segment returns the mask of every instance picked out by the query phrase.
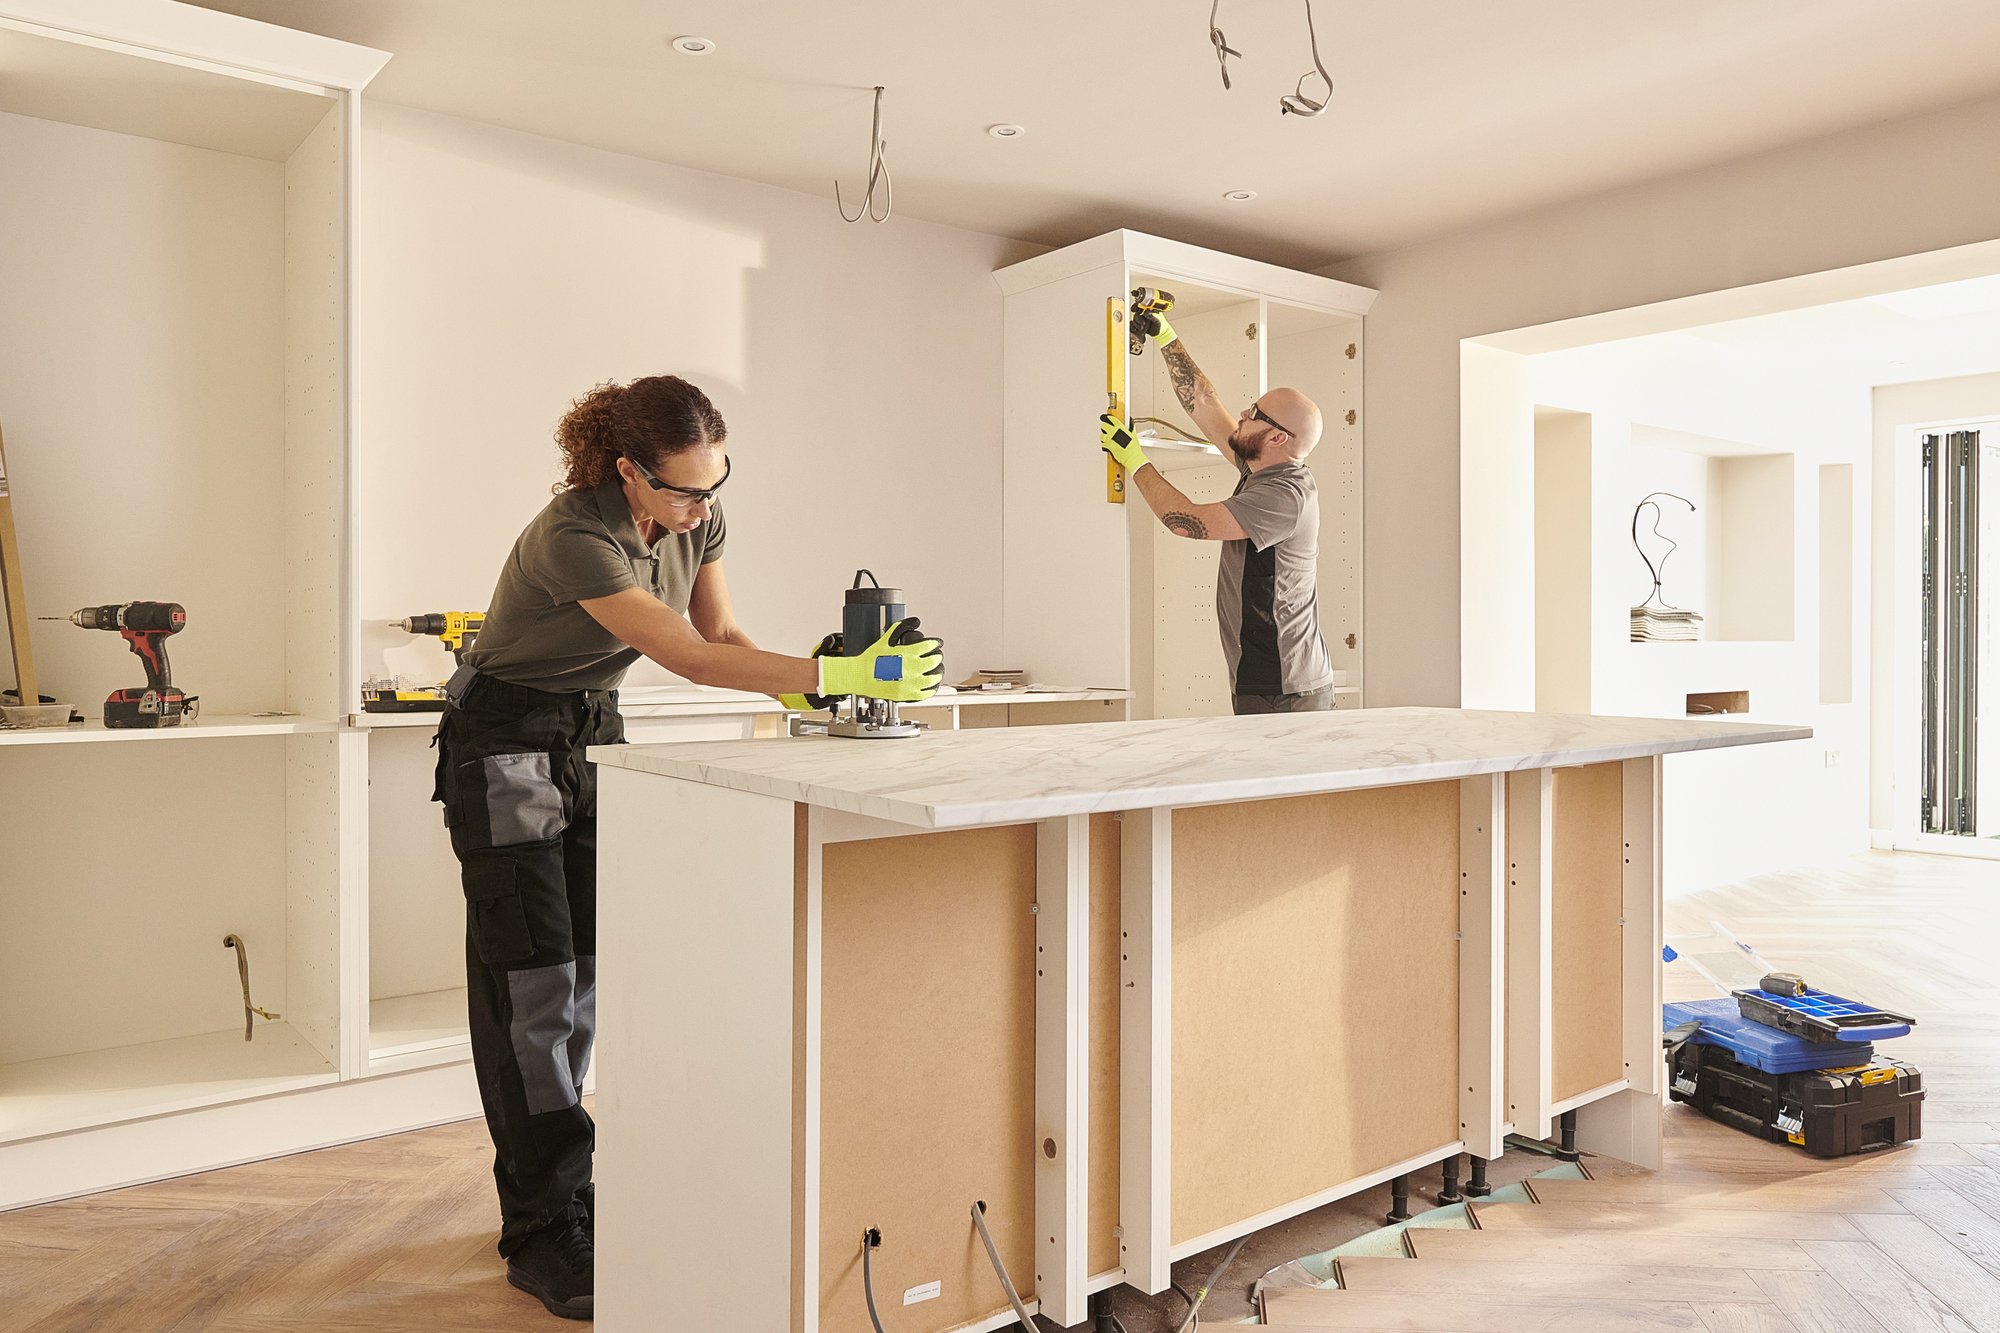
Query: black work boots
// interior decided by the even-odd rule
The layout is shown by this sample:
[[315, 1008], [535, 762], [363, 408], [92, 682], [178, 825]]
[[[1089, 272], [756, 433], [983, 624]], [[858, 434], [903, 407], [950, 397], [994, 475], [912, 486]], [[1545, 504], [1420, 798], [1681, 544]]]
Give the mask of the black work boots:
[[579, 1320], [593, 1319], [594, 1255], [591, 1237], [579, 1219], [574, 1216], [530, 1234], [507, 1260], [508, 1282], [539, 1299], [550, 1312], [564, 1318]]

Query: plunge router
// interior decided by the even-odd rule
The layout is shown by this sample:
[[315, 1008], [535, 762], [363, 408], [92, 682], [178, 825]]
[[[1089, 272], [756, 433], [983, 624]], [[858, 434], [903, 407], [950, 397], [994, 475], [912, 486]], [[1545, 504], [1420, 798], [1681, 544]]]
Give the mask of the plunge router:
[[[484, 612], [446, 612], [415, 615], [391, 622], [394, 627], [411, 634], [437, 637], [453, 654], [454, 660], [463, 665], [466, 651], [472, 647], [484, 626]], [[362, 690], [363, 710], [367, 712], [434, 712], [443, 710], [446, 700], [443, 686], [404, 688], [395, 679], [373, 679], [364, 683]]]
[[198, 701], [173, 685], [164, 640], [186, 628], [187, 615], [181, 604], [145, 601], [82, 608], [67, 617], [41, 617], [47, 620], [63, 619], [82, 628], [118, 632], [145, 666], [147, 685], [116, 690], [106, 698], [103, 719], [107, 729], [151, 729], [177, 726], [198, 713]]
[[[845, 596], [842, 631], [827, 635], [813, 651], [812, 657], [858, 655], [877, 642], [897, 622], [904, 622], [892, 644], [903, 645], [923, 639], [918, 620], [906, 617], [902, 589], [882, 587], [871, 571], [859, 570]], [[794, 718], [789, 726], [792, 735], [823, 735], [859, 739], [887, 739], [915, 737], [924, 729], [924, 724], [901, 719], [896, 701], [856, 696], [829, 697], [809, 694], [804, 697], [813, 708], [827, 711], [826, 721]], [[872, 586], [862, 586], [864, 576]]]

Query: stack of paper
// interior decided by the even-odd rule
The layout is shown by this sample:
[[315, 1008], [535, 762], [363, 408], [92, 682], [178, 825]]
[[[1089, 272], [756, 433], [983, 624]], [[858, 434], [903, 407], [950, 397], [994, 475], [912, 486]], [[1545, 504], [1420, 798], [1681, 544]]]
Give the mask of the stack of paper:
[[959, 684], [961, 689], [994, 691], [1018, 688], [1027, 683], [1027, 672], [1018, 668], [980, 669], [969, 679]]
[[1702, 618], [1698, 612], [1675, 608], [1647, 606], [1635, 606], [1630, 611], [1630, 637], [1632, 642], [1694, 642], [1699, 640]]

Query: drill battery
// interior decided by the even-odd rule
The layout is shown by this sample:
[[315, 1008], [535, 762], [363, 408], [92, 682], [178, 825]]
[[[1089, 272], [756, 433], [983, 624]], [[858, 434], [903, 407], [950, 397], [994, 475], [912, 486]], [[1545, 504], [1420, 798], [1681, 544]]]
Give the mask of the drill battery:
[[110, 729], [144, 729], [174, 727], [195, 716], [195, 701], [178, 688], [170, 686], [162, 689], [138, 688], [119, 689], [107, 697], [104, 708], [104, 724]]
[[1880, 1058], [1863, 1065], [1772, 1074], [1743, 1061], [1724, 1045], [1688, 1041], [1673, 1054], [1670, 1098], [1690, 1105], [1711, 1119], [1773, 1142], [1794, 1144], [1815, 1157], [1830, 1158], [1891, 1147], [1921, 1137], [1922, 1078], [1914, 1064]]

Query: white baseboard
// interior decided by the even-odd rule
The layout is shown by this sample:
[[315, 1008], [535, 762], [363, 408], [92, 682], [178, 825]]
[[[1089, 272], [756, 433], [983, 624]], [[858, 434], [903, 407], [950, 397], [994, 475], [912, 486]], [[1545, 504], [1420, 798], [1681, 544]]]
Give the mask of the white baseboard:
[[361, 1079], [125, 1123], [11, 1143], [0, 1148], [0, 1210], [151, 1182], [480, 1116], [481, 1106], [470, 1061], [406, 1073]]
[[1927, 833], [1909, 833], [1875, 830], [1871, 832], [1871, 845], [1878, 850], [1889, 850], [1984, 860], [2000, 861], [2000, 838], [1983, 838]]

